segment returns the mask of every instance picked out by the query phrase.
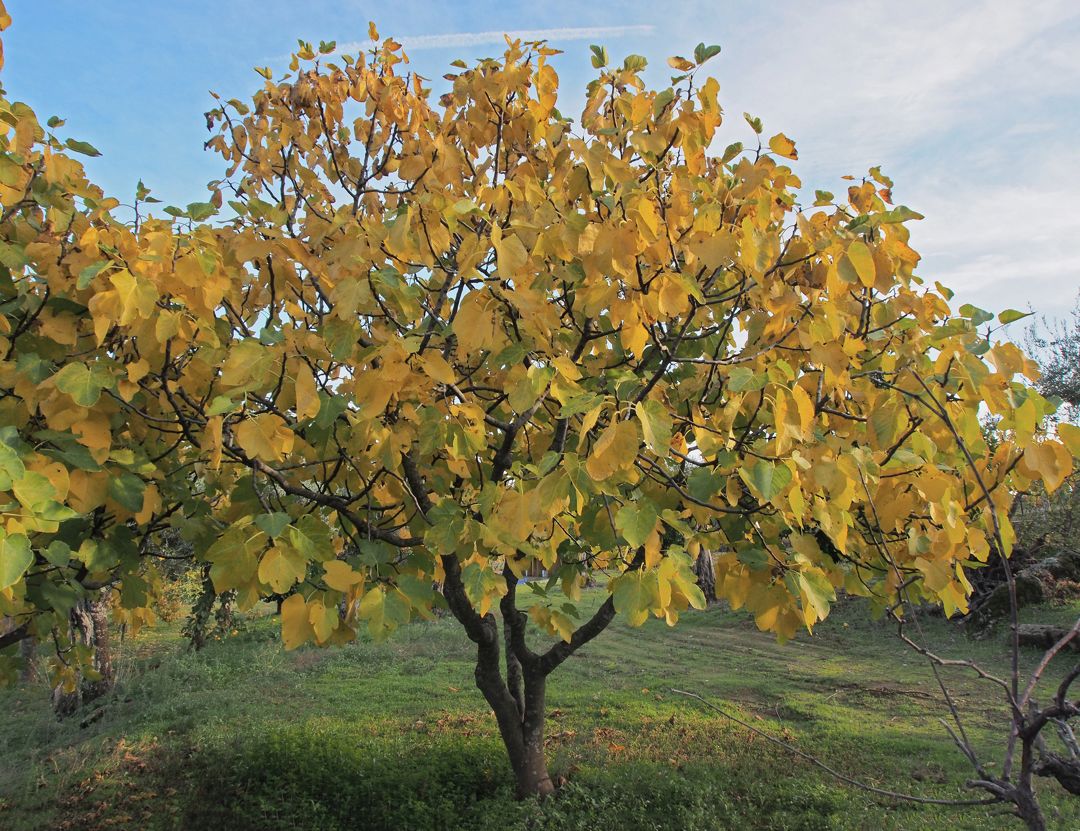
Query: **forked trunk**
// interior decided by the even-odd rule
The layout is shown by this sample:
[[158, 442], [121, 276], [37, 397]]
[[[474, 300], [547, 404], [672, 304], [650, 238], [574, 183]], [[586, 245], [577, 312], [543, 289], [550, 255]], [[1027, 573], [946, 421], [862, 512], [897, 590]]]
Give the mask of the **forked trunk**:
[[509, 675], [520, 685], [516, 695], [503, 679], [499, 664], [499, 651], [495, 640], [491, 645], [479, 647], [475, 676], [477, 685], [494, 712], [515, 778], [517, 798], [522, 799], [534, 796], [544, 797], [554, 792], [554, 786], [548, 771], [544, 754], [545, 700], [546, 675], [537, 668], [521, 668], [511, 654], [507, 663], [512, 669]]
[[[461, 564], [455, 555], [443, 555], [442, 562], [445, 574], [443, 593], [450, 611], [461, 624], [477, 648], [475, 683], [493, 710], [514, 773], [518, 798], [543, 797], [554, 793], [554, 785], [548, 772], [544, 752], [545, 696], [547, 676], [578, 649], [604, 630], [615, 616], [614, 604], [610, 596], [586, 623], [579, 627], [568, 640], [559, 641], [541, 653], [535, 653], [526, 645], [525, 634], [527, 618], [516, 606], [517, 578], [508, 567], [504, 572], [506, 592], [500, 602], [506, 649], [506, 678], [502, 671], [499, 626], [493, 613], [479, 615], [469, 600], [461, 578]], [[414, 471], [408, 476], [414, 493], [420, 494], [420, 507], [425, 510], [431, 507], [418, 475]], [[643, 546], [630, 564], [635, 569], [645, 561]]]

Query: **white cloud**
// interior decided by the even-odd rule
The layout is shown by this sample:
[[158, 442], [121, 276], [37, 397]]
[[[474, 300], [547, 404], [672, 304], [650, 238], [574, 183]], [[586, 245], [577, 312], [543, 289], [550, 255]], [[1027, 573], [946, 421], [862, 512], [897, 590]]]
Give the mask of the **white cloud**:
[[[526, 41], [551, 41], [598, 40], [637, 35], [648, 35], [654, 32], [655, 27], [651, 25], [625, 25], [601, 27], [575, 27], [506, 31], [465, 32], [406, 36], [395, 38], [407, 50], [415, 51], [429, 49], [455, 48], [506, 43], [504, 37]], [[338, 51], [350, 52], [368, 48], [368, 43], [355, 42], [339, 46]]]
[[721, 16], [714, 5], [697, 4], [694, 18], [684, 17], [676, 39], [685, 43], [708, 37], [725, 46], [717, 67], [727, 119], [725, 139], [746, 138], [747, 130], [738, 115], [746, 109], [763, 118], [768, 136], [781, 130], [796, 140], [801, 158], [796, 168], [807, 184], [842, 193], [841, 174], [859, 175], [876, 163], [897, 180], [895, 196], [927, 217], [912, 226], [912, 243], [925, 257], [919, 273], [958, 290], [957, 303], [971, 302], [989, 309], [1033, 307], [1053, 315], [1073, 305], [1080, 282], [1080, 264], [1074, 240], [1080, 239], [1080, 216], [1074, 208], [1080, 185], [1080, 157], [1075, 144], [1080, 64], [1075, 59], [1080, 31], [1080, 4], [1072, 0], [1039, 0], [1022, 4], [1007, 0], [911, 0], [900, 9], [894, 2], [867, 0], [856, 7], [847, 2], [780, 3], [767, 23], [737, 13]]

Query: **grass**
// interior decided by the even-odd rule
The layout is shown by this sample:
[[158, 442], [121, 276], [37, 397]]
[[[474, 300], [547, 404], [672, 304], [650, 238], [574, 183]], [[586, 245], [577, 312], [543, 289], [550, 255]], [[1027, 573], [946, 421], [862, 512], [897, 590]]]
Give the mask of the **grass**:
[[[253, 619], [237, 636], [193, 654], [185, 651], [174, 626], [162, 626], [122, 645], [118, 688], [105, 702], [61, 723], [52, 718], [45, 688], [31, 684], [0, 693], [0, 828], [22, 831], [33, 829], [480, 829], [801, 829], [980, 829], [1019, 827], [998, 808], [948, 808], [892, 803], [834, 781], [819, 770], [669, 689], [689, 689], [869, 784], [930, 796], [963, 799], [970, 771], [938, 721], [947, 712], [926, 665], [854, 602], [841, 604], [817, 633], [781, 647], [738, 614], [719, 608], [687, 616], [673, 630], [656, 620], [637, 630], [618, 623], [557, 671], [548, 684], [548, 756], [560, 793], [544, 803], [513, 801], [510, 774], [492, 716], [472, 683], [472, 649], [453, 620], [411, 624], [382, 645], [363, 640], [341, 649], [282, 651], [274, 619]], [[947, 676], [973, 738], [988, 759], [998, 757], [1005, 716], [992, 688], [957, 671]], [[923, 623], [935, 648], [1004, 668], [1006, 655], [1002, 634], [970, 642], [951, 623], [931, 618]], [[1040, 791], [1051, 827], [1080, 828], [1080, 802], [1046, 781]], [[1046, 623], [1076, 615], [1076, 606], [1028, 609], [1029, 617]]]

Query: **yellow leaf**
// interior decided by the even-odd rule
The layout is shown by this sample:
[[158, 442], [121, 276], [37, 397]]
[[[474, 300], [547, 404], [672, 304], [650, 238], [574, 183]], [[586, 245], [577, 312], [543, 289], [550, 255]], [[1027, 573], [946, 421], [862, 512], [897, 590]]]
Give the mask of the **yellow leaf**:
[[646, 539], [644, 544], [645, 554], [645, 565], [646, 569], [654, 569], [662, 561], [661, 538], [659, 532], [654, 528]]
[[325, 643], [331, 636], [339, 623], [339, 614], [336, 605], [326, 605], [316, 600], [308, 604], [310, 622], [317, 640], [321, 644]]
[[514, 278], [521, 274], [528, 259], [528, 253], [520, 239], [515, 235], [503, 236], [497, 226], [492, 232], [492, 241], [496, 251], [498, 273], [504, 278]]
[[426, 375], [438, 383], [452, 385], [456, 383], [457, 379], [454, 371], [450, 364], [437, 352], [429, 352], [422, 357], [421, 361], [423, 369]]
[[620, 340], [624, 348], [640, 359], [649, 340], [649, 332], [641, 320], [636, 304], [628, 304], [620, 329]]
[[216, 470], [220, 469], [223, 448], [222, 439], [223, 417], [219, 415], [208, 419], [203, 431], [203, 438], [208, 455], [208, 463], [211, 469]]
[[1065, 423], [1058, 425], [1057, 430], [1058, 435], [1069, 451], [1076, 458], [1080, 458], [1080, 427]]
[[1019, 465], [1022, 472], [1035, 475], [1042, 479], [1048, 492], [1054, 492], [1073, 470], [1072, 457], [1064, 445], [1055, 441], [1047, 441], [1031, 445], [1026, 449]]
[[312, 639], [315, 633], [310, 621], [306, 600], [301, 595], [295, 594], [285, 599], [281, 607], [282, 638], [286, 650], [292, 650]]
[[304, 420], [315, 417], [318, 413], [321, 405], [313, 372], [308, 364], [302, 361], [296, 361], [295, 395], [296, 399], [296, 415], [298, 420]]
[[101, 465], [108, 457], [108, 452], [112, 445], [112, 435], [108, 419], [102, 415], [96, 415], [83, 421], [73, 424], [71, 428], [79, 443], [91, 450], [91, 456]]
[[128, 363], [126, 367], [129, 381], [136, 384], [149, 373], [150, 367], [149, 363], [144, 357], [136, 361]]
[[272, 413], [263, 413], [241, 422], [235, 429], [236, 441], [249, 457], [271, 462], [279, 461], [293, 449], [294, 435], [282, 418]]
[[572, 381], [580, 379], [582, 376], [581, 372], [569, 356], [561, 355], [552, 360], [552, 364], [562, 376]]
[[108, 474], [104, 472], [89, 472], [78, 469], [71, 471], [68, 501], [71, 507], [80, 513], [89, 513], [105, 503], [108, 483]]
[[158, 297], [156, 289], [151, 285], [139, 280], [126, 270], [122, 270], [110, 275], [109, 279], [113, 284], [120, 303], [120, 313], [119, 318], [116, 322], [123, 326], [129, 325], [137, 320], [148, 318], [154, 313]]
[[639, 442], [638, 429], [635, 421], [626, 420], [621, 422], [613, 422], [600, 435], [586, 464], [586, 468], [590, 476], [596, 481], [603, 481], [617, 471], [631, 467], [635, 461]]
[[305, 577], [307, 569], [307, 559], [288, 546], [274, 545], [263, 555], [258, 568], [258, 577], [261, 582], [267, 584], [277, 593], [285, 593]]
[[142, 508], [135, 516], [135, 520], [139, 525], [148, 523], [156, 512], [161, 508], [162, 502], [160, 493], [156, 484], [151, 483], [145, 488], [143, 496], [143, 504]]
[[876, 278], [876, 270], [872, 253], [866, 244], [859, 240], [855, 240], [849, 245], [846, 254], [862, 284], [869, 287], [874, 285]]
[[1018, 446], [1026, 449], [1032, 442], [1038, 418], [1038, 414], [1033, 400], [1029, 397], [1014, 411], [1013, 415], [1015, 439]]
[[482, 349], [493, 350], [499, 343], [496, 316], [488, 304], [488, 299], [483, 292], [471, 292], [463, 298], [453, 324], [453, 330], [458, 339], [458, 346], [460, 354], [472, 354]]
[[348, 563], [340, 560], [331, 560], [322, 564], [325, 572], [324, 581], [328, 587], [337, 591], [346, 592], [356, 585], [363, 582], [364, 577], [352, 569]]
[[782, 133], [781, 132], [769, 139], [769, 148], [775, 153], [783, 157], [795, 160], [798, 156], [795, 144], [792, 140]]

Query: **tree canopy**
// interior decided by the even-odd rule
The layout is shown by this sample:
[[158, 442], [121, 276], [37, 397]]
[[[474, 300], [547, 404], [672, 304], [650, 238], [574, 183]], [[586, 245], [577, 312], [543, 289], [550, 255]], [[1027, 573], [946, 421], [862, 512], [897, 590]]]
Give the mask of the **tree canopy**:
[[[509, 41], [502, 58], [454, 64], [439, 98], [408, 68], [400, 44], [371, 30], [371, 49], [353, 57], [304, 43], [281, 80], [267, 70], [252, 102], [222, 99], [206, 118], [226, 170], [206, 201], [145, 215], [148, 192], [139, 190], [133, 222], [117, 219], [119, 203], [89, 183], [74, 154], [97, 154], [88, 144], [61, 139], [24, 104], [0, 100], [0, 491], [6, 504], [0, 548], [0, 612], [18, 633], [63, 643], [68, 608], [87, 589], [114, 585], [117, 615], [146, 620], [158, 580], [147, 550], [153, 534], [169, 526], [191, 541], [219, 591], [235, 590], [241, 609], [279, 592], [285, 645], [346, 643], [362, 626], [376, 638], [446, 605], [478, 647], [477, 681], [495, 710], [511, 753], [543, 716], [543, 678], [619, 613], [638, 625], [654, 614], [673, 625], [688, 607], [703, 605], [691, 566], [701, 551], [717, 552], [717, 594], [784, 639], [824, 619], [839, 589], [893, 606], [900, 590], [963, 611], [969, 589], [964, 567], [989, 557], [996, 526], [1008, 546], [1010, 496], [1038, 479], [1052, 491], [1071, 470], [1080, 430], [1042, 428], [1053, 406], [1032, 387], [1039, 368], [1012, 343], [995, 341], [989, 312], [950, 304], [952, 293], [919, 277], [908, 225], [920, 215], [892, 202], [892, 181], [876, 167], [841, 194], [803, 192], [794, 142], [746, 115], [748, 141], [718, 150], [719, 84], [699, 71], [717, 47], [671, 59], [672, 86], [653, 91], [642, 79], [646, 59], [632, 55], [616, 66], [596, 47], [584, 111], [574, 120], [558, 110], [558, 79], [546, 44]], [[979, 426], [982, 407], [999, 417], [1007, 438], [991, 451]], [[580, 606], [582, 578], [596, 579], [608, 597], [593, 615]], [[540, 567], [551, 577], [519, 586], [517, 577]], [[71, 660], [61, 652], [54, 669], [62, 682]]]

